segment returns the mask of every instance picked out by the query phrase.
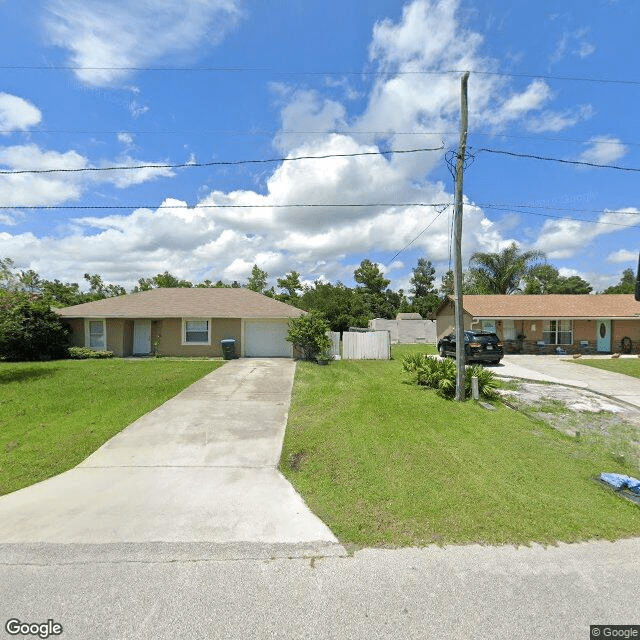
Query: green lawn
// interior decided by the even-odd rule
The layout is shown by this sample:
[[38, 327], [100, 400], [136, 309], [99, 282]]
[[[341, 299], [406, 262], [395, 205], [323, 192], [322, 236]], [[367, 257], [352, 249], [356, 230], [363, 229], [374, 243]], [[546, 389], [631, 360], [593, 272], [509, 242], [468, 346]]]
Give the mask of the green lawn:
[[419, 348], [398, 346], [391, 361], [336, 361], [325, 367], [299, 362], [280, 467], [314, 511], [347, 546], [419, 546], [431, 543], [547, 543], [640, 535], [640, 508], [596, 484], [593, 479], [603, 471], [632, 473], [600, 448], [564, 435], [501, 405], [492, 412], [472, 402], [458, 403], [441, 399], [433, 391], [406, 384], [401, 371], [401, 353]]
[[157, 359], [134, 361], [114, 360], [67, 360], [42, 363], [0, 363], [0, 495], [14, 491], [72, 468], [138, 417], [161, 404], [209, 372], [222, 365], [222, 361], [197, 361]]
[[640, 378], [640, 358], [598, 359], [586, 359], [574, 360], [571, 361], [578, 364], [585, 365], [634, 377]]

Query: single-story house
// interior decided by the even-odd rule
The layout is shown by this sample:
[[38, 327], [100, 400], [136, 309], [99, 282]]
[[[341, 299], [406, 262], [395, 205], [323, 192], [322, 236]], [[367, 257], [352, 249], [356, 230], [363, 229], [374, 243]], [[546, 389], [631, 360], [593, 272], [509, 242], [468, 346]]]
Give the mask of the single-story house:
[[289, 319], [306, 313], [292, 306], [244, 288], [159, 288], [122, 296], [108, 298], [59, 309], [57, 313], [69, 322], [72, 330], [71, 344], [99, 350], [110, 350], [118, 357], [156, 353], [169, 356], [222, 356], [220, 340], [225, 339], [236, 339], [236, 354], [242, 357], [293, 357], [293, 347], [286, 339]]
[[390, 332], [391, 343], [410, 344], [421, 343], [432, 344], [436, 344], [436, 323], [432, 320], [426, 320], [418, 313], [398, 313], [394, 320], [378, 318], [369, 321], [369, 328], [374, 331], [379, 330], [386, 330]]
[[[600, 352], [640, 353], [640, 303], [635, 300], [633, 294], [595, 295], [571, 295], [550, 294], [542, 295], [463, 295], [464, 323], [465, 329], [481, 329], [496, 332], [504, 343], [505, 352], [540, 353], [554, 353], [558, 352], [577, 353]], [[437, 333], [438, 339], [454, 331], [455, 299], [451, 296], [441, 304], [436, 313]]]

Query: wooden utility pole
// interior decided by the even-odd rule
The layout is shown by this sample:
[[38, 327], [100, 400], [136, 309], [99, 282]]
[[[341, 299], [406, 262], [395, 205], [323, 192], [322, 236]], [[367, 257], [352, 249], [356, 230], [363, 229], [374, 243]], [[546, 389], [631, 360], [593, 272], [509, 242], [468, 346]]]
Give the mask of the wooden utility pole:
[[463, 281], [461, 247], [462, 241], [463, 195], [463, 177], [466, 148], [468, 124], [467, 84], [469, 76], [468, 70], [461, 78], [461, 113], [459, 149], [457, 154], [455, 200], [454, 223], [454, 280], [455, 314], [456, 354], [457, 375], [455, 400], [460, 401], [465, 401], [465, 351], [463, 305]]

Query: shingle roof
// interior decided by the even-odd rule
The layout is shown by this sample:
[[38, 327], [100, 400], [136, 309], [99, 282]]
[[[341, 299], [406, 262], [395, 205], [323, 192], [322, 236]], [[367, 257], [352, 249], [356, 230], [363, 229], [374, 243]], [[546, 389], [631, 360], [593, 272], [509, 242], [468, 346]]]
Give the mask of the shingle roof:
[[573, 295], [549, 294], [547, 295], [464, 295], [463, 300], [464, 310], [476, 318], [640, 318], [640, 302], [635, 301], [633, 294], [593, 295]]
[[103, 318], [159, 318], [182, 317], [225, 318], [286, 318], [301, 316], [305, 311], [244, 288], [159, 288], [151, 290], [89, 302], [56, 310], [61, 317], [74, 318], [98, 317]]

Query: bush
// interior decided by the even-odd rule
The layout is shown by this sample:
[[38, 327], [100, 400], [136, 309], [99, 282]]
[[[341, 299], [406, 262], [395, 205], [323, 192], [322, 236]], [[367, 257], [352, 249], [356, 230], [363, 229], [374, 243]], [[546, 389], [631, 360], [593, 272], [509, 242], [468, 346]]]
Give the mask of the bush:
[[304, 358], [308, 360], [316, 360], [320, 357], [326, 355], [331, 346], [331, 339], [326, 335], [330, 328], [328, 324], [322, 315], [314, 311], [300, 317], [290, 319], [287, 337], [287, 341], [291, 342], [293, 346], [302, 350]]
[[110, 351], [97, 351], [87, 347], [69, 347], [68, 352], [68, 357], [71, 359], [96, 359], [113, 358], [114, 354]]
[[[451, 398], [455, 396], [457, 367], [453, 361], [448, 359], [439, 359], [434, 356], [418, 353], [405, 356], [402, 362], [403, 371], [409, 374], [411, 381], [416, 384], [427, 386], [436, 390], [439, 395], [446, 398]], [[465, 397], [471, 397], [471, 378], [477, 375], [480, 395], [493, 400], [496, 396], [496, 387], [495, 374], [479, 365], [465, 366]]]
[[5, 293], [0, 298], [0, 357], [9, 361], [33, 361], [66, 358], [70, 329], [57, 314], [52, 311], [48, 304], [39, 301], [24, 293]]

